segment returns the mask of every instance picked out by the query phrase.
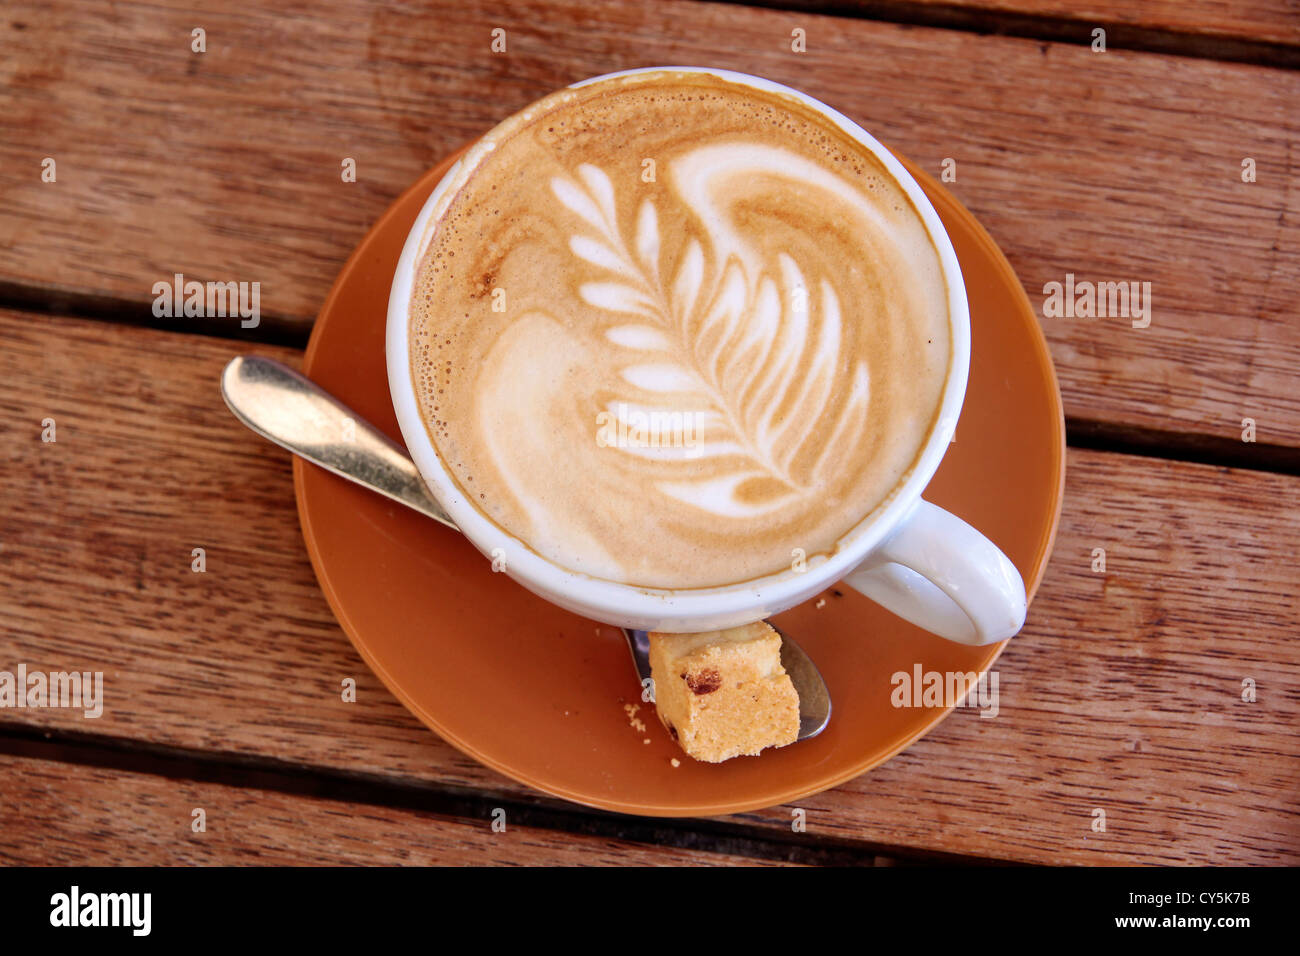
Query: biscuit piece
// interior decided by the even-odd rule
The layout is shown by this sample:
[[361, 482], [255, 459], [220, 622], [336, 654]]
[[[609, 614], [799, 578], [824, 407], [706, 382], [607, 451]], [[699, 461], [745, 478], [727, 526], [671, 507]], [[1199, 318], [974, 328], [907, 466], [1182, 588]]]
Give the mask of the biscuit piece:
[[649, 655], [659, 718], [684, 751], [699, 761], [720, 762], [739, 755], [756, 755], [766, 747], [787, 745], [796, 741], [800, 724], [798, 695], [780, 660], [781, 636], [763, 621], [720, 631], [680, 634], [651, 632]]

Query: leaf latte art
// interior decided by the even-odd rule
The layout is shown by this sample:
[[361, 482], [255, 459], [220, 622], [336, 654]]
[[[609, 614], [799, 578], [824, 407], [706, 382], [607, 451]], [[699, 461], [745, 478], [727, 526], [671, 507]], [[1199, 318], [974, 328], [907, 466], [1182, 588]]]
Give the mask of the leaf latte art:
[[429, 435], [460, 489], [486, 517], [540, 555], [570, 570], [648, 588], [693, 588], [729, 584], [780, 572], [834, 551], [841, 538], [882, 503], [912, 467], [934, 424], [949, 368], [951, 340], [946, 291], [938, 254], [910, 200], [869, 151], [801, 101], [697, 74], [663, 72], [611, 80], [554, 95], [493, 131], [491, 153], [448, 191], [424, 241], [412, 305], [412, 373]]

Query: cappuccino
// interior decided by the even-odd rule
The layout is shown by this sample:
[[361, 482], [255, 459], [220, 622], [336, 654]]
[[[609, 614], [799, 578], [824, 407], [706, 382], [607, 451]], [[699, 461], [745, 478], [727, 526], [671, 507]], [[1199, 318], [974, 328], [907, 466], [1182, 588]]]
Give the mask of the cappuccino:
[[940, 255], [907, 194], [872, 153], [827, 117], [794, 97], [705, 74], [667, 70], [612, 78], [552, 95], [488, 133], [491, 151], [447, 192], [422, 239], [410, 309], [410, 367], [423, 423], [453, 482], [485, 517], [550, 562], [584, 575], [645, 588], [690, 589], [733, 584], [810, 565], [882, 505], [911, 470], [934, 428], [952, 362], [952, 328]]

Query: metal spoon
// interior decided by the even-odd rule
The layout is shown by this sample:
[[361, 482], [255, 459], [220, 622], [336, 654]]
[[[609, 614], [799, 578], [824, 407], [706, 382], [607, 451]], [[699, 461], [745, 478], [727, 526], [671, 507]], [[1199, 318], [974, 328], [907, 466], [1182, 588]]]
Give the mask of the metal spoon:
[[[457, 531], [456, 525], [428, 492], [416, 468], [404, 449], [311, 381], [279, 361], [257, 356], [234, 357], [224, 369], [221, 381], [223, 398], [234, 415], [247, 427], [272, 442], [333, 473], [386, 496]], [[799, 740], [818, 735], [830, 719], [831, 705], [828, 689], [812, 661], [788, 635], [776, 628], [782, 638], [781, 659], [801, 702]], [[646, 631], [623, 629], [639, 677], [643, 682], [651, 676], [648, 654], [650, 641]]]

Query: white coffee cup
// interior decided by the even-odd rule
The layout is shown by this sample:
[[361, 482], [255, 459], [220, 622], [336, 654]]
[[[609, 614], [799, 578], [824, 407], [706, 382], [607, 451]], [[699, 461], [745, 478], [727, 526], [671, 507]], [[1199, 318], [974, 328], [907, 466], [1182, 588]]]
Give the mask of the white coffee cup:
[[[972, 526], [921, 498], [949, 446], [965, 396], [970, 360], [969, 312], [964, 283], [952, 244], [923, 190], [886, 148], [846, 116], [806, 95], [768, 80], [731, 71], [686, 67], [658, 67], [603, 75], [574, 85], [581, 86], [628, 74], [669, 70], [709, 74], [763, 91], [791, 95], [816, 110], [873, 153], [905, 191], [922, 218], [940, 258], [948, 290], [952, 355], [938, 419], [914, 466], [891, 494], [844, 537], [834, 554], [809, 557], [803, 567], [731, 585], [686, 590], [645, 588], [590, 577], [553, 564], [493, 523], [457, 488], [431, 442], [418, 406], [409, 357], [409, 308], [415, 274], [432, 229], [472, 170], [491, 152], [493, 132], [474, 145], [445, 175], [427, 201], [409, 233], [395, 273], [388, 307], [386, 353], [390, 391], [405, 444], [430, 491], [466, 536], [484, 555], [504, 560], [504, 571], [532, 592], [570, 611], [617, 626], [674, 632], [694, 632], [731, 627], [766, 618], [798, 604], [838, 582], [847, 584], [906, 620], [951, 641], [980, 646], [1013, 637], [1024, 624], [1027, 602], [1022, 578], [1008, 558]], [[539, 461], [539, 469], [558, 465]]]

